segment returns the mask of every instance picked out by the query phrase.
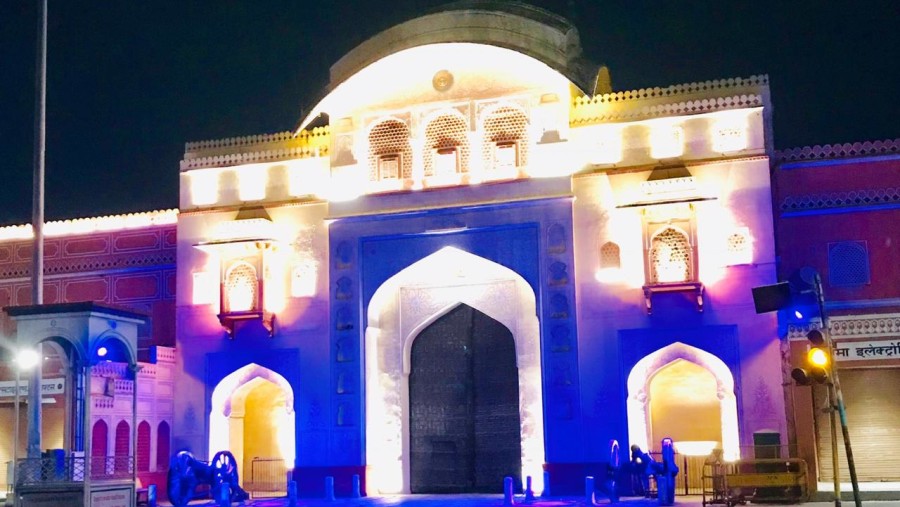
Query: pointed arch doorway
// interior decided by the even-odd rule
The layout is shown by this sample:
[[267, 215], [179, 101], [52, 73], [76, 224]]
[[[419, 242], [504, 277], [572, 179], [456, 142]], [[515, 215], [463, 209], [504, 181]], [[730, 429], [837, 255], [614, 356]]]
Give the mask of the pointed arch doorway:
[[295, 421], [293, 388], [284, 377], [270, 369], [251, 363], [230, 373], [216, 385], [211, 397], [209, 457], [222, 450], [230, 450], [236, 459], [241, 484], [245, 487], [252, 487], [252, 463], [255, 458], [282, 460], [286, 469], [293, 469], [295, 464]]
[[465, 304], [460, 304], [430, 324], [416, 336], [411, 348], [409, 385], [410, 421], [410, 489], [412, 493], [444, 493], [501, 492], [504, 477], [511, 476], [520, 482], [521, 454], [518, 379], [514, 339], [508, 328], [485, 314]]
[[627, 407], [629, 442], [644, 449], [655, 449], [663, 436], [673, 437], [677, 448], [722, 448], [725, 459], [734, 460], [739, 458], [739, 432], [734, 377], [726, 364], [713, 354], [680, 342], [676, 342], [646, 355], [632, 368], [627, 381], [628, 390]]
[[540, 333], [534, 290], [519, 274], [500, 264], [453, 247], [446, 247], [404, 268], [382, 284], [374, 294], [367, 307], [368, 321], [365, 336], [366, 441], [367, 483], [371, 490], [383, 493], [411, 493], [412, 479], [411, 409], [417, 407], [412, 398], [410, 379], [414, 360], [413, 348], [425, 331], [424, 345], [427, 356], [429, 327], [447, 315], [452, 319], [454, 310], [463, 305], [479, 312], [507, 330], [512, 336], [518, 397], [517, 409], [519, 418], [517, 431], [520, 461], [519, 477], [532, 476], [535, 490], [542, 489], [542, 473], [544, 461], [543, 404], [541, 373]]

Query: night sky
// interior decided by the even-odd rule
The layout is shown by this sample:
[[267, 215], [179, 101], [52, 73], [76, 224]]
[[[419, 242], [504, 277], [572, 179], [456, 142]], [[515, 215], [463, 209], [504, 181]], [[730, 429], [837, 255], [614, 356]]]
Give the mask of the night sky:
[[[322, 0], [316, 1], [228, 0], [50, 0], [49, 24], [46, 215], [49, 220], [177, 207], [178, 162], [188, 141], [291, 130], [327, 82], [328, 67], [358, 43], [384, 29], [445, 2], [437, 0]], [[615, 90], [769, 73], [774, 104], [776, 147], [900, 138], [900, 34], [900, 9], [895, 0], [839, 2], [805, 0], [679, 1], [533, 0], [533, 4], [566, 16], [578, 26], [587, 58], [609, 66]], [[0, 225], [29, 222], [31, 213], [36, 0], [0, 0]]]

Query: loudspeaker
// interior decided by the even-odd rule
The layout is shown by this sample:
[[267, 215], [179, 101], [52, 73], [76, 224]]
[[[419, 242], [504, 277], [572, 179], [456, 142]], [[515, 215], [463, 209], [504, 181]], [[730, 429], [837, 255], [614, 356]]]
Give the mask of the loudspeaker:
[[752, 288], [752, 292], [755, 308], [757, 314], [775, 311], [788, 307], [791, 303], [791, 294], [789, 282], [782, 282], [777, 284]]

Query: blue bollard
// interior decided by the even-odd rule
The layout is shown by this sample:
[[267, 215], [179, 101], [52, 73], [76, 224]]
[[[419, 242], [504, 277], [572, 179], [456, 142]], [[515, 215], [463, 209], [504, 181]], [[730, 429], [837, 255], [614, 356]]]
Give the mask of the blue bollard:
[[352, 498], [361, 498], [360, 477], [357, 473], [352, 476], [352, 490], [351, 494]]
[[287, 489], [288, 503], [288, 507], [297, 507], [298, 494], [297, 489], [297, 482], [292, 480], [288, 482]]
[[585, 476], [585, 500], [588, 505], [593, 505], [594, 501], [595, 483], [594, 477], [590, 476]]
[[514, 505], [513, 490], [513, 477], [505, 477], [503, 491], [504, 489], [504, 506], [510, 506]]
[[675, 453], [672, 439], [667, 437], [662, 440], [662, 461], [659, 463], [654, 463], [654, 472], [657, 482], [657, 490], [658, 502], [660, 506], [670, 506], [674, 505], [675, 487], [675, 478], [680, 470], [675, 462]]
[[543, 471], [543, 489], [541, 495], [542, 498], [547, 498], [551, 496], [550, 481], [550, 475], [549, 471]]
[[148, 503], [148, 507], [157, 507], [157, 486], [154, 484], [150, 484], [147, 489], [148, 489], [147, 495]]
[[532, 502], [536, 499], [532, 488], [532, 476], [526, 476], [525, 500], [527, 502]]
[[217, 489], [217, 503], [219, 507], [231, 507], [230, 487], [223, 485]]
[[335, 501], [334, 482], [334, 476], [327, 476], [325, 479], [325, 496], [326, 500], [331, 501]]

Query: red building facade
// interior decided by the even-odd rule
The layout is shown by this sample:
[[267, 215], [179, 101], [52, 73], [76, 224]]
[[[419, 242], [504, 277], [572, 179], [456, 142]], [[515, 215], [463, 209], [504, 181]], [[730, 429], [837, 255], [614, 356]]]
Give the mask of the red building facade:
[[[828, 145], [785, 150], [777, 153], [773, 176], [776, 246], [779, 258], [779, 276], [781, 280], [796, 279], [814, 268], [821, 276], [832, 336], [836, 344], [836, 362], [844, 395], [853, 453], [860, 482], [900, 481], [900, 461], [884, 450], [900, 446], [900, 430], [896, 422], [900, 413], [900, 394], [892, 386], [900, 385], [900, 214], [900, 140], [891, 141]], [[799, 452], [815, 467], [820, 483], [832, 481], [831, 441], [828, 414], [820, 410], [828, 405], [825, 386], [793, 387], [788, 394], [788, 407], [792, 409]], [[808, 345], [806, 332], [817, 325], [817, 317], [812, 322], [790, 318], [787, 331], [792, 366], [802, 365]], [[849, 481], [843, 444], [839, 442], [842, 482]]]

